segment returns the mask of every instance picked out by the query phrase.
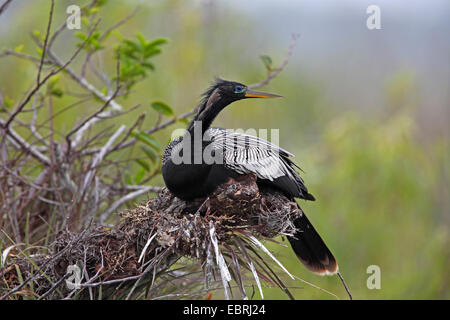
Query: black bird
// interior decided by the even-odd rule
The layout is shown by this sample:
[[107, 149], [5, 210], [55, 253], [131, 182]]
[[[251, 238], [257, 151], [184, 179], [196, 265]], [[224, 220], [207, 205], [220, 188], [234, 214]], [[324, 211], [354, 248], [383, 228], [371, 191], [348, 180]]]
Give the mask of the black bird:
[[[252, 173], [257, 175], [257, 183], [269, 185], [278, 189], [290, 198], [301, 198], [307, 200], [315, 200], [313, 196], [309, 193], [302, 179], [296, 171], [295, 165], [291, 160], [292, 154], [269, 142], [253, 136], [242, 134], [219, 128], [210, 128], [211, 124], [219, 112], [234, 101], [250, 98], [264, 98], [281, 97], [277, 95], [252, 91], [246, 85], [236, 82], [219, 79], [205, 92], [202, 100], [197, 108], [197, 114], [189, 125], [185, 135], [172, 141], [165, 150], [163, 157], [162, 174], [167, 187], [174, 195], [182, 199], [187, 200], [199, 197], [205, 197], [230, 178]], [[288, 237], [294, 251], [302, 263], [310, 270], [321, 275], [328, 274], [334, 274], [338, 272], [338, 263], [304, 213], [293, 222], [297, 230], [294, 237]]]

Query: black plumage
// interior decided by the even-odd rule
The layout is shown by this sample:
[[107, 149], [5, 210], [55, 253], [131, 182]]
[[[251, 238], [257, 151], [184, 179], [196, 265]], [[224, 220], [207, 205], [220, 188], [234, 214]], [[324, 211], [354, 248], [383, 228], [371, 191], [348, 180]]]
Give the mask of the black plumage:
[[[163, 157], [162, 174], [167, 187], [174, 195], [182, 199], [188, 200], [199, 197], [205, 197], [230, 178], [245, 174], [257, 174], [257, 184], [270, 186], [279, 189], [290, 198], [299, 198], [307, 200], [315, 200], [313, 196], [309, 193], [302, 179], [296, 171], [296, 167], [290, 158], [294, 155], [279, 147], [256, 137], [220, 128], [211, 128], [211, 124], [220, 111], [234, 101], [249, 98], [261, 98], [280, 97], [276, 95], [253, 91], [243, 84], [219, 79], [206, 91], [197, 109], [196, 115], [189, 125], [185, 135], [172, 141], [165, 150]], [[333, 274], [337, 272], [338, 268], [337, 262], [317, 232], [304, 214], [293, 222], [297, 230], [294, 237], [288, 237], [294, 251], [302, 263], [310, 270], [319, 274]]]

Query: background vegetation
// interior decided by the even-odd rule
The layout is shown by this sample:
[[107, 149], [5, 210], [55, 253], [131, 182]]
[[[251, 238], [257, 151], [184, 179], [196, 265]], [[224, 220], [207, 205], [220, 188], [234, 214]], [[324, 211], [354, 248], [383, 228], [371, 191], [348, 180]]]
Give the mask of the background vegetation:
[[[100, 55], [105, 73], [113, 79], [116, 71], [117, 44], [121, 44], [121, 75], [133, 91], [115, 100], [131, 110], [116, 123], [114, 119], [100, 123], [89, 131], [90, 137], [112, 125], [117, 129], [123, 123], [129, 128], [144, 111], [147, 115], [140, 128], [152, 128], [159, 117], [170, 119], [173, 112], [163, 106], [169, 105], [175, 114], [181, 114], [196, 106], [200, 96], [216, 75], [246, 83], [259, 82], [267, 71], [258, 56], [269, 55], [276, 67], [281, 63], [289, 45], [291, 32], [301, 32], [288, 66], [265, 90], [285, 96], [284, 100], [239, 102], [223, 112], [215, 125], [230, 128], [280, 128], [280, 146], [296, 154], [296, 162], [302, 167], [307, 185], [318, 201], [301, 204], [338, 259], [340, 268], [355, 298], [380, 299], [450, 299], [449, 200], [449, 84], [450, 74], [448, 63], [450, 44], [444, 30], [448, 30], [448, 21], [443, 14], [450, 6], [443, 1], [413, 2], [407, 7], [394, 2], [381, 2], [383, 30], [368, 31], [365, 25], [367, 4], [344, 2], [340, 5], [325, 2], [315, 5], [308, 1], [289, 2], [189, 1], [108, 1], [101, 7], [99, 29], [104, 31], [138, 8], [134, 16], [99, 44], [91, 43], [89, 50], [99, 52], [92, 58], [97, 64]], [[15, 1], [0, 17], [0, 50], [13, 49], [17, 52], [36, 56], [40, 54], [31, 38], [45, 35], [48, 18], [49, 0]], [[179, 121], [150, 137], [161, 147], [150, 144], [150, 151], [137, 147], [110, 156], [113, 161], [140, 158], [128, 164], [123, 173], [129, 184], [163, 185], [156, 160], [148, 160], [149, 152], [160, 152], [169, 140], [173, 129], [185, 127], [185, 121]], [[35, 83], [36, 67], [27, 60], [8, 55], [0, 58], [0, 94], [3, 108], [13, 109], [18, 100]], [[267, 244], [293, 274], [344, 299], [345, 292], [337, 277], [318, 277], [308, 272], [298, 261], [290, 249]], [[151, 57], [144, 79], [134, 84], [131, 58], [127, 61], [127, 39], [151, 41], [160, 38], [168, 39], [168, 43], [157, 43], [162, 53]], [[54, 119], [55, 139], [63, 139], [69, 129], [100, 106], [101, 102], [90, 99]], [[61, 77], [53, 88], [53, 108], [56, 113], [74, 102], [80, 93], [71, 80]], [[68, 31], [55, 42], [53, 50], [67, 60], [87, 34], [87, 27], [84, 23], [82, 30]], [[286, 281], [297, 299], [335, 297], [299, 281]], [[382, 275], [381, 290], [369, 290], [366, 286], [368, 265], [380, 265]], [[56, 1], [54, 29], [66, 18], [65, 8], [73, 2], [82, 5], [88, 1]], [[264, 288], [265, 298], [284, 299], [285, 295], [277, 288]], [[88, 71], [86, 77], [102, 91], [105, 87], [100, 79]], [[48, 110], [42, 109], [36, 114], [38, 123], [48, 118]], [[72, 69], [82, 70], [83, 58], [74, 61]], [[145, 200], [153, 194], [146, 194], [133, 201]], [[9, 242], [2, 233], [3, 248]], [[115, 223], [117, 216], [111, 216], [107, 222]], [[1, 212], [0, 220], [5, 220], [6, 212]], [[30, 114], [24, 114], [21, 120], [29, 119]]]

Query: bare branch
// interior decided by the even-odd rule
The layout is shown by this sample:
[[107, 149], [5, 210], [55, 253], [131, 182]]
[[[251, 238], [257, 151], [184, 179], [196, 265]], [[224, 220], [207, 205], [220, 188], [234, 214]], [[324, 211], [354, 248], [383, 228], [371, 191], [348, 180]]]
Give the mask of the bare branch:
[[86, 176], [84, 180], [83, 186], [82, 186], [80, 194], [84, 194], [88, 185], [89, 185], [95, 172], [95, 168], [103, 159], [107, 151], [122, 132], [126, 129], [125, 125], [123, 125], [119, 127], [119, 128], [111, 137], [97, 155], [96, 155], [91, 164], [91, 169]]
[[35, 189], [42, 189], [48, 191], [55, 191], [55, 189], [53, 188], [47, 188], [41, 185], [28, 181], [24, 178], [16, 173], [10, 169], [5, 165], [4, 164], [0, 164], [1, 168], [6, 171], [20, 181], [25, 184]]
[[[72, 79], [82, 86], [84, 88], [90, 92], [96, 97], [105, 102], [109, 100], [110, 96], [104, 94], [91, 84], [84, 78], [75, 73], [71, 68], [67, 67], [65, 69]], [[48, 50], [48, 55], [51, 59], [56, 65], [63, 65], [62, 61], [51, 51], [53, 50]], [[114, 100], [111, 100], [110, 103], [111, 108], [115, 111], [122, 111], [123, 107]]]
[[41, 60], [43, 59], [39, 58], [23, 53], [8, 49], [5, 49], [0, 55], [0, 57], [11, 55], [11, 56], [15, 56], [20, 58], [25, 59], [30, 61], [40, 63], [38, 62], [43, 61], [44, 64], [53, 64], [51, 60], [45, 60], [47, 59]]
[[139, 6], [137, 6], [133, 11], [132, 13], [120, 20], [109, 28], [99, 37], [99, 41], [101, 41], [112, 31], [116, 29], [128, 21], [135, 16], [139, 9]]
[[[116, 91], [113, 94], [104, 104], [101, 108], [88, 117], [83, 121], [72, 129], [66, 136], [66, 140], [68, 145], [68, 150], [70, 150], [70, 148], [75, 147], [79, 144], [84, 133], [94, 122], [95, 118], [99, 119], [98, 116], [109, 106], [111, 101], [115, 98], [117, 94], [121, 87], [117, 87]], [[70, 137], [77, 132], [77, 136], [73, 142], [70, 140]]]
[[120, 50], [118, 50], [118, 54], [116, 68], [116, 74], [117, 80], [116, 85], [116, 89], [114, 92], [105, 103], [104, 106], [87, 119], [79, 126], [73, 130], [66, 138], [69, 144], [69, 151], [71, 146], [69, 138], [72, 133], [76, 133], [75, 141], [73, 142], [75, 147], [81, 140], [84, 134], [88, 129], [90, 127], [94, 124], [102, 119], [102, 117], [106, 117], [115, 111], [114, 110], [107, 112], [103, 112], [111, 103], [120, 91]]
[[54, 0], [51, 0], [51, 6], [50, 10], [48, 23], [42, 52], [42, 56], [40, 62], [38, 72], [37, 79], [36, 82], [39, 87], [41, 75], [43, 63], [45, 58], [47, 46], [48, 41], [50, 33], [51, 25], [53, 18], [54, 4]]
[[[7, 132], [6, 132], [8, 137], [15, 143], [17, 144], [24, 150], [45, 165], [50, 165], [50, 160], [44, 155], [40, 152], [38, 151], [36, 147], [32, 146], [28, 143], [16, 132], [13, 129], [9, 128]], [[2, 127], [6, 127], [6, 123], [4, 120], [0, 119], [0, 124]]]
[[[193, 109], [189, 111], [173, 118], [150, 129], [145, 131], [147, 134], [151, 134], [155, 132], [159, 131], [180, 120], [185, 119], [194, 114], [195, 114], [196, 110], [197, 109]], [[135, 143], [137, 141], [136, 138], [134, 138], [114, 148], [115, 151], [118, 150], [129, 147]]]
[[104, 223], [113, 212], [123, 204], [149, 192], [159, 192], [163, 189], [159, 187], [149, 186], [143, 186], [141, 189], [130, 193], [116, 201], [112, 204], [110, 206], [106, 211], [101, 214], [100, 219], [100, 223]]
[[344, 286], [345, 289], [348, 295], [350, 300], [353, 300], [350, 290], [348, 286], [340, 272], [337, 272], [337, 274], [341, 281]]

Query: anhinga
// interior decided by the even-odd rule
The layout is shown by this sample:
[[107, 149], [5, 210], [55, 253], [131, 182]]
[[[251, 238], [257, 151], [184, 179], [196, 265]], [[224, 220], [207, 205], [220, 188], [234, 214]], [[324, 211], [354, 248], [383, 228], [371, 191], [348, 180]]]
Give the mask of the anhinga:
[[[198, 107], [196, 115], [190, 124], [184, 136], [173, 140], [166, 149], [163, 156], [162, 174], [167, 187], [175, 196], [185, 200], [207, 196], [221, 184], [234, 177], [246, 174], [256, 174], [258, 184], [265, 184], [277, 188], [290, 198], [300, 198], [308, 200], [315, 200], [313, 196], [309, 193], [302, 179], [295, 170], [295, 164], [288, 158], [294, 155], [263, 139], [219, 128], [210, 128], [211, 124], [220, 111], [233, 102], [239, 100], [249, 98], [262, 98], [281, 97], [277, 95], [252, 91], [247, 86], [240, 83], [218, 79], [204, 95], [203, 99]], [[288, 237], [294, 251], [302, 263], [310, 270], [319, 274], [335, 274], [338, 270], [337, 262], [324, 242], [303, 213], [302, 216], [295, 219], [294, 224], [297, 230], [294, 237]], [[206, 159], [205, 154], [215, 159]]]

